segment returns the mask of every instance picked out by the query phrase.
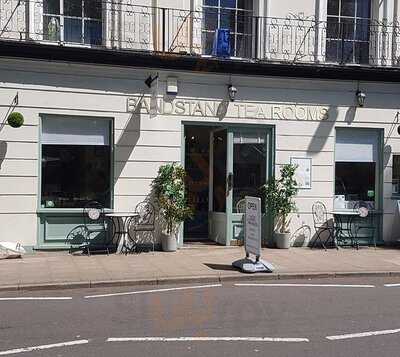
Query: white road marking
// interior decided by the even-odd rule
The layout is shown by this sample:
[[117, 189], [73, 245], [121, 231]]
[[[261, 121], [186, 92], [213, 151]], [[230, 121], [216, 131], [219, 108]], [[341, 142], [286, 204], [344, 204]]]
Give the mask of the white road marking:
[[309, 339], [305, 338], [292, 338], [270, 337], [130, 337], [118, 338], [112, 337], [114, 338], [108, 338], [106, 342], [309, 342]]
[[42, 300], [72, 300], [72, 297], [3, 297], [5, 298], [0, 298], [0, 301], [23, 301]]
[[21, 348], [3, 351], [0, 351], [0, 356], [2, 356], [16, 354], [22, 353], [49, 349], [56, 348], [72, 346], [85, 344], [89, 343], [89, 340], [76, 340], [72, 341], [64, 342], [60, 343], [52, 344], [37, 346]]
[[130, 292], [114, 293], [109, 294], [93, 295], [89, 295], [84, 297], [85, 299], [98, 298], [106, 297], [121, 296], [127, 295], [144, 294], [149, 293], [166, 292], [184, 290], [202, 289], [207, 288], [221, 287], [223, 285], [221, 284], [209, 284], [211, 285], [192, 286], [188, 287], [184, 287], [166, 288], [162, 289], [142, 290]]
[[240, 287], [328, 287], [333, 288], [331, 287], [338, 288], [373, 288], [376, 286], [374, 285], [365, 285], [343, 284], [293, 284], [287, 283], [289, 284], [281, 283], [262, 284], [252, 283], [238, 283], [233, 285]]
[[397, 283], [393, 284], [386, 284], [383, 286], [388, 287], [400, 287], [400, 283]]
[[329, 340], [339, 340], [355, 338], [359, 338], [373, 336], [384, 335], [400, 333], [400, 329], [392, 329], [394, 330], [389, 330], [373, 331], [358, 333], [339, 335], [329, 336], [325, 337]]

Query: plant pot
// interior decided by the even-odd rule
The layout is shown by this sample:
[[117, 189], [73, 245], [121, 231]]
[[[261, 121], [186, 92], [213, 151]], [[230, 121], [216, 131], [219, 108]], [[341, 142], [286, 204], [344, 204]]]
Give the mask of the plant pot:
[[166, 252], [175, 252], [177, 249], [177, 242], [176, 235], [172, 233], [171, 234], [163, 233], [162, 232], [161, 237], [162, 250]]
[[282, 249], [289, 249], [290, 247], [290, 241], [291, 235], [290, 233], [286, 233], [274, 232], [274, 237], [276, 245], [277, 248]]

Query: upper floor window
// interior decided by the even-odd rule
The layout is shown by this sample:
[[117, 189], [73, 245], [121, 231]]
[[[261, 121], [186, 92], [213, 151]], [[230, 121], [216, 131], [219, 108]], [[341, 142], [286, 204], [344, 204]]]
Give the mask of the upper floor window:
[[43, 32], [45, 40], [56, 41], [60, 41], [70, 43], [77, 43], [99, 45], [102, 43], [102, 0], [43, 0]]
[[371, 0], [328, 0], [327, 16], [327, 32], [326, 55], [326, 60], [329, 61], [343, 63], [369, 63], [369, 48], [371, 5]]
[[215, 29], [228, 29], [230, 32], [230, 52], [231, 56], [240, 57], [251, 57], [252, 39], [252, 26], [253, 4], [253, 0], [203, 0], [203, 44], [204, 54], [209, 55], [212, 53], [215, 33]]

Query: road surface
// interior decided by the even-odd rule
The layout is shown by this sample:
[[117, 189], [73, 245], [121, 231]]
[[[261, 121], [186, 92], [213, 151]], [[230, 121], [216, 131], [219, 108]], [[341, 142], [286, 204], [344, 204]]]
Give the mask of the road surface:
[[0, 294], [0, 356], [164, 356], [297, 356], [380, 356], [400, 356], [400, 279], [390, 278], [339, 279], [258, 281], [253, 283], [198, 284], [174, 286], [149, 286], [100, 289], [43, 291], [17, 293], [9, 292]]

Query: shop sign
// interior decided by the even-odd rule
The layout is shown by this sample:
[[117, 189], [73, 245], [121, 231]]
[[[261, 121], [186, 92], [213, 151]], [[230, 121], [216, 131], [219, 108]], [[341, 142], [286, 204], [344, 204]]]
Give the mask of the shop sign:
[[156, 106], [153, 99], [149, 97], [138, 96], [127, 98], [127, 111], [130, 112], [140, 111], [141, 113], [154, 115], [153, 111], [156, 107], [159, 115], [195, 116], [196, 117], [216, 117], [220, 118], [227, 117], [231, 117], [241, 119], [263, 119], [286, 120], [301, 120], [320, 121], [329, 119], [329, 112], [328, 107], [312, 105], [278, 104], [244, 103], [237, 102], [196, 100], [182, 99], [175, 99], [171, 101], [166, 101], [162, 98], [158, 98], [158, 102]]
[[246, 254], [252, 254], [256, 256], [256, 257], [260, 257], [261, 253], [261, 199], [257, 197], [246, 196], [245, 199], [246, 208], [245, 215], [245, 246]]

